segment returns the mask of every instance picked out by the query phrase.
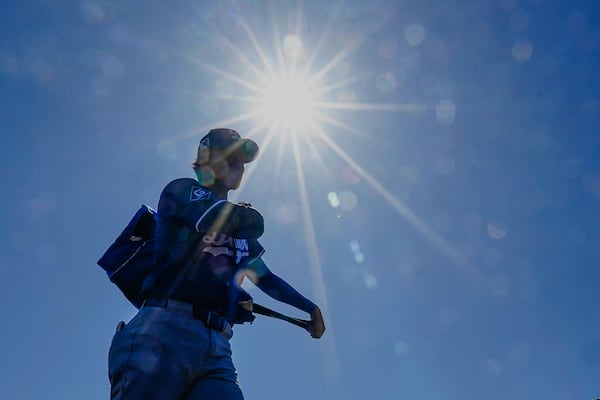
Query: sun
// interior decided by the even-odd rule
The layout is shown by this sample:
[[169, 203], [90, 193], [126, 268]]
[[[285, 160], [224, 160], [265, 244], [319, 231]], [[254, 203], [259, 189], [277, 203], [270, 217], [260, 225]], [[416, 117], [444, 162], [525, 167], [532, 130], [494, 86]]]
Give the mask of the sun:
[[317, 97], [308, 83], [299, 77], [295, 76], [290, 76], [286, 77], [276, 77], [270, 80], [264, 89], [257, 98], [257, 113], [262, 122], [271, 127], [286, 132], [298, 132], [303, 130], [309, 125], [313, 123], [317, 114]]

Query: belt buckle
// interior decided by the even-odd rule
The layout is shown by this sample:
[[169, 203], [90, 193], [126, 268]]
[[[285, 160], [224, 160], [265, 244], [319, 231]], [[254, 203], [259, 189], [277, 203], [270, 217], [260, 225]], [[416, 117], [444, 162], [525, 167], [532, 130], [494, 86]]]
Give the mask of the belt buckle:
[[206, 322], [207, 326], [211, 328], [219, 331], [223, 331], [225, 328], [225, 319], [217, 313], [213, 311], [208, 311], [207, 314]]

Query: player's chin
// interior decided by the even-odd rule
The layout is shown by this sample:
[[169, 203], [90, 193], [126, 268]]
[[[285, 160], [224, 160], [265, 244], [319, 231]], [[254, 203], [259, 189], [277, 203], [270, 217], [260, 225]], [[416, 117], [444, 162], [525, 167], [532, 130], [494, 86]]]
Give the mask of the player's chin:
[[229, 183], [229, 185], [228, 185], [231, 190], [235, 190], [239, 188], [241, 184], [241, 179], [237, 180]]

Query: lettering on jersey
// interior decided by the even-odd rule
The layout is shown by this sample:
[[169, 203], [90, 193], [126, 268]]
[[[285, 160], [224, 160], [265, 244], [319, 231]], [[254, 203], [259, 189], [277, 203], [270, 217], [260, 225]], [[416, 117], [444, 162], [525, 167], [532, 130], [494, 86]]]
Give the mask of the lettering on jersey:
[[[222, 246], [226, 243], [229, 247], [233, 247], [233, 238], [223, 233], [218, 234], [217, 232], [212, 232], [203, 236], [203, 242], [209, 244], [213, 244], [217, 246]], [[217, 235], [219, 235], [218, 239]]]
[[232, 250], [226, 247], [207, 247], [203, 249], [203, 253], [204, 252], [208, 253], [215, 257], [221, 255], [223, 255], [232, 256], [233, 254]]
[[196, 201], [203, 200], [210, 198], [211, 192], [201, 187], [195, 186], [191, 187], [190, 200], [192, 202]]
[[235, 239], [235, 245], [236, 249], [248, 251], [248, 241], [245, 239]]
[[205, 247], [202, 251], [210, 254], [215, 257], [220, 255], [235, 256], [235, 263], [238, 265], [243, 257], [249, 257], [249, 247], [247, 239], [237, 239], [222, 233], [211, 232], [203, 236], [203, 242], [210, 246]]

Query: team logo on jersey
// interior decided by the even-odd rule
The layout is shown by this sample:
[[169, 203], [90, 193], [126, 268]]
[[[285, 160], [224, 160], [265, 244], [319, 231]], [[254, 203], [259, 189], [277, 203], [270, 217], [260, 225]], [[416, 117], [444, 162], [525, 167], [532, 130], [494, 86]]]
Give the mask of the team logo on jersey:
[[209, 198], [211, 194], [211, 192], [203, 188], [197, 186], [193, 186], [191, 190], [190, 196], [190, 200], [191, 202], [195, 201], [204, 200]]

